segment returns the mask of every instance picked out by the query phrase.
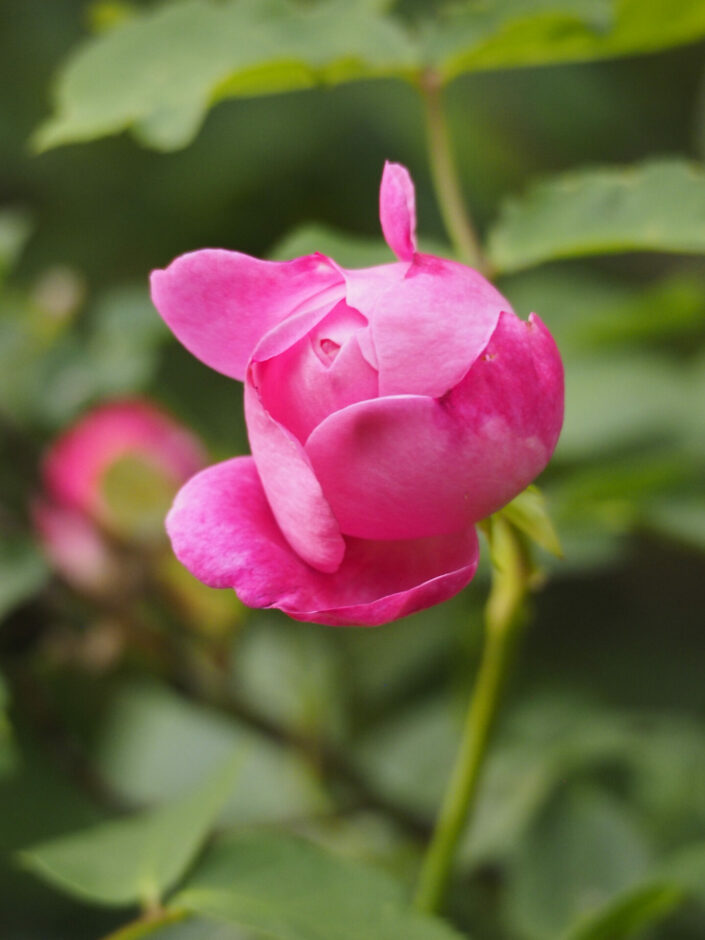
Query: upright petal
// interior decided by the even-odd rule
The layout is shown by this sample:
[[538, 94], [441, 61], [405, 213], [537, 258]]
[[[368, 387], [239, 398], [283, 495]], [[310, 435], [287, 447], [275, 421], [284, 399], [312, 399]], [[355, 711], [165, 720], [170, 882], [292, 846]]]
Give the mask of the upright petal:
[[493, 513], [524, 489], [544, 468], [555, 448], [563, 417], [563, 376], [560, 358], [551, 336], [537, 317], [524, 322], [513, 314], [503, 314], [492, 339], [469, 373], [449, 394], [438, 400], [425, 396], [392, 396], [349, 406], [324, 420], [310, 435], [305, 447], [324, 493], [345, 534], [368, 539], [416, 538], [457, 531]]
[[384, 167], [380, 190], [380, 221], [385, 240], [400, 261], [410, 261], [416, 251], [416, 213], [414, 185], [408, 170], [403, 165], [387, 161]]
[[314, 254], [286, 262], [263, 261], [238, 252], [215, 249], [205, 249], [180, 256], [165, 269], [151, 272], [152, 302], [176, 336], [191, 353], [211, 367], [233, 378], [243, 380], [251, 353], [259, 340], [268, 330], [305, 305], [322, 306], [322, 294], [341, 284], [341, 297], [343, 278], [337, 268], [324, 255]]
[[199, 473], [179, 492], [166, 523], [176, 555], [197, 578], [214, 587], [234, 587], [242, 601], [252, 607], [277, 607], [296, 619], [336, 625], [377, 625], [410, 614], [453, 596], [470, 581], [476, 570], [478, 555], [477, 537], [473, 529], [438, 539], [379, 543], [348, 539], [346, 556], [338, 571], [327, 575], [307, 566], [291, 548], [276, 524], [252, 459], [245, 457], [224, 462]]
[[413, 394], [440, 397], [459, 382], [486, 346], [496, 326], [501, 311], [512, 311], [509, 303], [487, 280], [474, 270], [463, 265], [431, 256], [417, 254], [402, 279], [377, 296], [376, 301], [369, 311], [364, 311], [370, 320], [373, 341], [377, 356], [380, 380], [380, 395]]
[[307, 563], [320, 571], [333, 572], [340, 566], [345, 550], [345, 544], [338, 524], [325, 498], [302, 445], [293, 434], [271, 417], [264, 408], [258, 391], [249, 375], [245, 385], [245, 413], [252, 453], [271, 509], [284, 536], [296, 553]]

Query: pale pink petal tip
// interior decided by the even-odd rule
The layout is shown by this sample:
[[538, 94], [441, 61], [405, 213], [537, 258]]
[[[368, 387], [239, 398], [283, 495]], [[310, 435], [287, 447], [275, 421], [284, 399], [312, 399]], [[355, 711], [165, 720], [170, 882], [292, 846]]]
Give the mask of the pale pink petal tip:
[[197, 578], [213, 587], [234, 588], [243, 602], [251, 607], [280, 609], [294, 619], [334, 625], [373, 626], [392, 621], [448, 599], [462, 589], [474, 576], [478, 559], [477, 536], [472, 528], [440, 538], [377, 542], [347, 538], [345, 558], [337, 572], [327, 575], [306, 564], [290, 547], [273, 517], [252, 458], [242, 457], [222, 462], [196, 475], [179, 492], [166, 522], [176, 556]]
[[403, 165], [387, 161], [384, 168], [380, 190], [380, 218], [383, 234], [390, 248], [401, 261], [411, 261], [416, 251], [416, 213], [414, 185], [408, 170]]

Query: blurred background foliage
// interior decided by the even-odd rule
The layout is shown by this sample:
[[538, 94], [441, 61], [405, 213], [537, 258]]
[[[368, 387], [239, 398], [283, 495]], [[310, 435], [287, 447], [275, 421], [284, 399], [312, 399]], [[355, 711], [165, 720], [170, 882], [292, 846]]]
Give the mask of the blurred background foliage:
[[[0, 647], [0, 933], [9, 940], [102, 937], [173, 896], [169, 913], [120, 936], [196, 940], [262, 936], [299, 940], [337, 937], [504, 940], [698, 940], [705, 935], [705, 174], [705, 8], [700, 0], [488, 0], [482, 3], [184, 0], [162, 3], [5, 0], [0, 31]], [[90, 407], [120, 396], [149, 396], [202, 438], [213, 460], [248, 450], [238, 385], [204, 368], [172, 340], [148, 301], [146, 274], [184, 250], [216, 245], [283, 259], [317, 248], [354, 267], [389, 260], [377, 228], [376, 191], [385, 158], [409, 165], [418, 187], [420, 231], [433, 251], [450, 254], [433, 193], [415, 76], [430, 66], [447, 80], [448, 117], [464, 189], [503, 290], [522, 316], [537, 310], [557, 338], [567, 369], [567, 420], [555, 460], [540, 481], [564, 545], [564, 560], [547, 557], [473, 824], [464, 843], [447, 923], [408, 914], [406, 901], [449, 769], [479, 650], [485, 570], [462, 597], [399, 623], [373, 630], [331, 630], [243, 609], [231, 595], [202, 590], [172, 559], [162, 537], [121, 542], [119, 590], [97, 593], [72, 587], [50, 568], [33, 531], [31, 508], [41, 488], [40, 455], [51, 441]], [[113, 497], [130, 502], [129, 474]]]

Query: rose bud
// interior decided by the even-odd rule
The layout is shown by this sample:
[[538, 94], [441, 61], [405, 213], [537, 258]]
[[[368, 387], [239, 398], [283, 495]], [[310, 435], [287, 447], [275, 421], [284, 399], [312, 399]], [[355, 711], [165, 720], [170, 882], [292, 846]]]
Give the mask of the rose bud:
[[155, 522], [163, 513], [179, 486], [205, 464], [205, 454], [196, 438], [172, 418], [147, 401], [131, 399], [104, 404], [92, 410], [54, 441], [45, 455], [42, 466], [42, 493], [33, 506], [34, 523], [45, 551], [57, 570], [80, 591], [105, 592], [120, 579], [120, 565], [110, 539], [129, 542], [159, 539], [162, 528], [155, 529]]
[[318, 253], [286, 262], [262, 261], [237, 252], [209, 248], [184, 255], [151, 276], [153, 303], [179, 340], [205, 364], [245, 383], [245, 413], [253, 456], [233, 458], [199, 473], [179, 493], [166, 521], [176, 555], [197, 578], [214, 587], [232, 587], [249, 606], [279, 608], [295, 619], [341, 625], [377, 625], [448, 599], [470, 581], [477, 567], [478, 545], [474, 524], [512, 500], [544, 469], [556, 445], [563, 418], [563, 369], [552, 335], [533, 313], [527, 323], [516, 316], [506, 300], [477, 270], [416, 251], [414, 187], [404, 166], [387, 163], [381, 180], [380, 209], [382, 231], [399, 261], [360, 270], [347, 270]]

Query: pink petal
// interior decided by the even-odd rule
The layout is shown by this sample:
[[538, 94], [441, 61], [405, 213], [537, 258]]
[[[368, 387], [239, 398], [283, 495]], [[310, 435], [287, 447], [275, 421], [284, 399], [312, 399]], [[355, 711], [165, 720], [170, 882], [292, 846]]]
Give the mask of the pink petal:
[[320, 295], [337, 284], [342, 284], [342, 277], [336, 267], [322, 255], [314, 254], [286, 262], [263, 261], [237, 252], [215, 249], [206, 249], [180, 256], [165, 269], [152, 272], [151, 279], [152, 298], [154, 305], [177, 337], [187, 349], [209, 366], [231, 377], [243, 380], [250, 356], [259, 339], [274, 326], [305, 304], [321, 307]]
[[259, 393], [253, 384], [250, 372], [245, 383], [245, 413], [252, 453], [272, 511], [282, 532], [292, 548], [307, 563], [320, 571], [333, 572], [340, 566], [345, 550], [345, 544], [338, 524], [325, 498], [302, 445], [293, 434], [272, 418], [263, 407]]
[[512, 314], [503, 314], [486, 351], [459, 385], [439, 401], [426, 396], [394, 396], [352, 405], [328, 417], [313, 431], [305, 447], [324, 493], [344, 534], [369, 539], [416, 538], [457, 531], [493, 513], [524, 489], [545, 467], [555, 446], [563, 418], [563, 376], [560, 358], [551, 336], [537, 317], [526, 323]]
[[80, 591], [91, 593], [103, 593], [120, 583], [120, 566], [98, 529], [85, 514], [73, 508], [69, 508], [41, 498], [32, 505], [32, 520], [47, 558], [64, 579]]
[[[319, 324], [286, 351], [266, 361], [254, 363], [253, 373], [264, 407], [273, 418], [289, 430], [303, 443], [315, 426], [331, 413], [357, 401], [377, 397], [378, 384], [376, 372], [363, 357], [358, 340], [367, 325], [364, 317], [341, 301]], [[255, 357], [262, 355], [258, 346]]]
[[205, 453], [196, 437], [167, 414], [148, 401], [137, 399], [124, 399], [99, 406], [89, 412], [53, 443], [44, 459], [42, 473], [45, 491], [58, 503], [76, 508], [94, 517], [100, 515], [102, 506], [100, 483], [103, 472], [114, 462], [127, 454], [135, 454], [151, 463], [177, 486], [205, 464]]
[[310, 568], [293, 552], [275, 522], [252, 459], [246, 457], [225, 461], [198, 474], [179, 492], [166, 523], [176, 555], [197, 578], [214, 587], [234, 587], [242, 601], [252, 607], [277, 607], [296, 619], [338, 625], [378, 625], [422, 609], [451, 597], [469, 582], [475, 573], [478, 555], [477, 537], [473, 529], [442, 538], [379, 543], [348, 539], [346, 556], [337, 572], [328, 575]]
[[477, 272], [463, 265], [420, 253], [408, 268], [404, 278], [379, 295], [371, 309], [362, 310], [370, 320], [374, 345], [377, 353], [380, 379], [380, 395], [413, 394], [439, 397], [459, 382], [487, 345], [502, 311], [511, 311], [511, 306], [493, 286]]
[[387, 161], [384, 168], [380, 190], [380, 218], [382, 230], [386, 241], [401, 262], [411, 260], [416, 250], [416, 214], [414, 185], [408, 170], [403, 165]]

